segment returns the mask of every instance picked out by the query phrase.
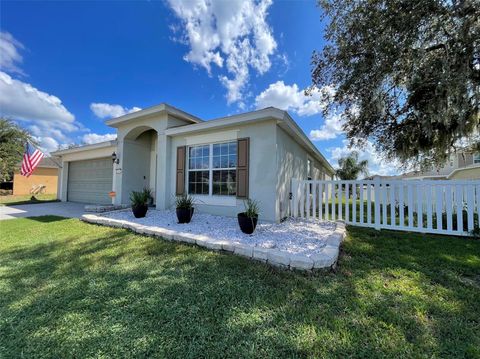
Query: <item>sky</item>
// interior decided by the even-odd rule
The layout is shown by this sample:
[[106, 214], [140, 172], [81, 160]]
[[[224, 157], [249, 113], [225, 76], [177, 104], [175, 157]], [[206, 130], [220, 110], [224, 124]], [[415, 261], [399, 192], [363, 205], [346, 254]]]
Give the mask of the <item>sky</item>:
[[[104, 124], [104, 120], [165, 102], [206, 120], [272, 106], [287, 110], [304, 131], [335, 168], [340, 157], [349, 153], [340, 118], [337, 114], [322, 115], [321, 93], [334, 93], [334, 85], [315, 90], [310, 97], [303, 92], [310, 84], [311, 56], [314, 50], [321, 50], [324, 45], [323, 32], [326, 24], [315, 1], [226, 0], [166, 0], [162, 1], [90, 1], [86, 2], [64, 1], [0, 1], [0, 115], [11, 119], [32, 133], [45, 151], [50, 152], [65, 144], [93, 143], [115, 138], [115, 131]], [[369, 160], [371, 174], [392, 174], [396, 169], [382, 161], [369, 142], [360, 152], [360, 158]]]

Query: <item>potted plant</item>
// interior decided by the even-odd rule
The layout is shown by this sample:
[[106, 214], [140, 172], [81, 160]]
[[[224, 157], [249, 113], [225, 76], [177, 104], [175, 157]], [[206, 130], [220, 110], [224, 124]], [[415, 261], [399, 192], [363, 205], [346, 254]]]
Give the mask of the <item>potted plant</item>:
[[245, 212], [238, 213], [237, 217], [240, 228], [243, 233], [248, 234], [252, 234], [256, 227], [258, 219], [259, 209], [258, 202], [254, 200], [248, 199], [244, 202]]
[[151, 197], [151, 189], [145, 189], [141, 191], [132, 191], [130, 195], [131, 204], [133, 213], [136, 218], [144, 218], [148, 210], [148, 202]]
[[177, 196], [175, 201], [176, 207], [176, 211], [178, 223], [188, 223], [190, 222], [194, 212], [194, 208], [193, 206], [195, 201], [193, 197], [187, 194], [183, 194], [185, 195]]

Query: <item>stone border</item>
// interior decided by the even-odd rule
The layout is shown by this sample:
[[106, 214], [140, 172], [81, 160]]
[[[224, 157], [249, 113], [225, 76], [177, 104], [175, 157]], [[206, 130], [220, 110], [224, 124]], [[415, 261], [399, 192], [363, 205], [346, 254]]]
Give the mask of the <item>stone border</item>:
[[131, 207], [128, 205], [85, 205], [84, 209], [86, 212], [90, 212], [99, 213], [108, 212], [116, 210], [121, 210], [126, 209]]
[[326, 245], [321, 252], [308, 257], [304, 255], [290, 253], [276, 249], [262, 248], [234, 242], [214, 239], [207, 236], [184, 232], [180, 232], [160, 227], [144, 226], [136, 223], [123, 220], [119, 220], [91, 214], [85, 214], [80, 217], [81, 221], [107, 226], [128, 229], [136, 233], [159, 237], [169, 240], [193, 244], [209, 249], [226, 251], [244, 257], [287, 269], [307, 271], [318, 269], [330, 268], [335, 266], [339, 255], [339, 248], [346, 235], [346, 229], [343, 221], [337, 221], [335, 231], [326, 239]]

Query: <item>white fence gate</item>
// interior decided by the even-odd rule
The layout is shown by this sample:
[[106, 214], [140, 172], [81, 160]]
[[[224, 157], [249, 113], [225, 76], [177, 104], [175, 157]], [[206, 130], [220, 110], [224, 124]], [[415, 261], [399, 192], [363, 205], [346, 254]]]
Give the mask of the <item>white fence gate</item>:
[[480, 180], [404, 180], [342, 181], [332, 181], [300, 180], [292, 179], [292, 202], [290, 208], [292, 217], [314, 218], [325, 220], [343, 220], [349, 224], [380, 229], [389, 229], [428, 233], [459, 235], [468, 235], [474, 228], [478, 228], [478, 216], [480, 212]]

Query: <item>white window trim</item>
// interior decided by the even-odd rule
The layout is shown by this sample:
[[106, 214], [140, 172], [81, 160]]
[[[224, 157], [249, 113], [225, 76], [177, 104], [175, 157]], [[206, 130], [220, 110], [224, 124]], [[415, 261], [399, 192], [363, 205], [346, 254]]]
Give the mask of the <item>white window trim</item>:
[[[223, 140], [210, 143], [192, 143], [187, 145], [187, 153], [186, 158], [187, 172], [185, 188], [189, 195], [189, 177], [191, 171], [203, 171], [200, 169], [189, 169], [190, 159], [190, 147], [209, 145], [209, 193], [208, 195], [200, 194], [191, 194], [194, 198], [198, 200], [198, 204], [225, 206], [236, 206], [237, 202], [236, 195], [229, 196], [221, 195], [213, 195], [213, 170], [237, 170], [237, 167], [233, 168], [217, 168], [213, 169], [213, 145], [218, 144], [234, 142], [236, 140], [222, 138]], [[230, 131], [233, 132], [237, 131]]]
[[[480, 164], [480, 153], [478, 152], [474, 153], [473, 154], [473, 164]], [[476, 158], [477, 156], [477, 160]]]

